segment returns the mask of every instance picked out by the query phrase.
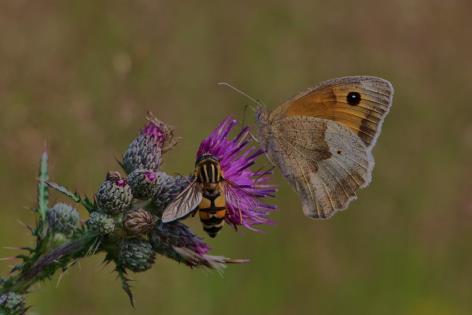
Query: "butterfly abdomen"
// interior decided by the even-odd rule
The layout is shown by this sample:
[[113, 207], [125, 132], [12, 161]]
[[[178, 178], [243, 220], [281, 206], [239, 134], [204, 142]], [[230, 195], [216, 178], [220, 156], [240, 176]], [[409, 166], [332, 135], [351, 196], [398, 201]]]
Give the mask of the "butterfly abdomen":
[[226, 211], [225, 200], [224, 196], [217, 189], [212, 192], [203, 191], [203, 197], [201, 202], [199, 206], [199, 213], [200, 219], [202, 223], [204, 231], [211, 237], [214, 238], [224, 225], [224, 219], [226, 215]]

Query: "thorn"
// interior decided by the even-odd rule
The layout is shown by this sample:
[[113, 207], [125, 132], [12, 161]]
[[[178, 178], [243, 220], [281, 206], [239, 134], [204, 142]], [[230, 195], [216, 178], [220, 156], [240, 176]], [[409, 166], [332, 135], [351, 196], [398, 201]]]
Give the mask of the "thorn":
[[9, 256], [11, 257], [6, 257], [0, 258], [0, 261], [9, 261], [14, 260], [17, 258], [14, 256]]
[[18, 223], [29, 230], [29, 231], [33, 232], [33, 228], [20, 220], [17, 220]]
[[59, 276], [56, 284], [56, 288], [58, 288], [62, 279], [66, 272], [62, 272]]
[[19, 247], [8, 246], [4, 246], [3, 249], [12, 250], [24, 250], [23, 248]]
[[125, 173], [127, 173], [125, 169], [125, 167], [122, 161], [120, 160], [124, 157], [119, 158], [115, 156], [115, 159], [116, 161]]

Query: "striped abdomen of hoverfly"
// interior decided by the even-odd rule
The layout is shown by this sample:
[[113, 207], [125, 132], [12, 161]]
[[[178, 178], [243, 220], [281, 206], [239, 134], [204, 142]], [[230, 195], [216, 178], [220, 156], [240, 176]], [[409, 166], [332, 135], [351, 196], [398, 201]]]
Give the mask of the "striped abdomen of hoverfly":
[[221, 182], [223, 179], [219, 161], [213, 155], [204, 155], [196, 162], [196, 172], [197, 182], [202, 186], [202, 200], [199, 205], [199, 215], [205, 232], [211, 237], [214, 238], [224, 225], [224, 219], [226, 215], [226, 204], [223, 189], [222, 191]]

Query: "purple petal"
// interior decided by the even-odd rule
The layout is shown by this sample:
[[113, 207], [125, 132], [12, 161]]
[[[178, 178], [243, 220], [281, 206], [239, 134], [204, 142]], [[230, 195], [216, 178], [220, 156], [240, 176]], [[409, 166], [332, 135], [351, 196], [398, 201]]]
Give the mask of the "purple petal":
[[224, 178], [228, 181], [237, 185], [237, 187], [229, 188], [225, 193], [228, 212], [226, 219], [227, 222], [235, 226], [241, 225], [252, 230], [256, 230], [253, 226], [259, 224], [271, 224], [268, 215], [277, 207], [265, 203], [264, 199], [268, 197], [273, 197], [276, 190], [274, 185], [266, 184], [269, 180], [273, 170], [260, 170], [254, 171], [249, 168], [255, 164], [258, 157], [265, 152], [259, 148], [250, 146], [251, 141], [248, 137], [250, 131], [249, 127], [245, 127], [232, 139], [227, 139], [231, 130], [238, 122], [232, 118], [227, 116], [207, 138], [203, 140], [197, 152], [197, 159], [204, 154], [211, 154], [215, 156], [219, 159]]

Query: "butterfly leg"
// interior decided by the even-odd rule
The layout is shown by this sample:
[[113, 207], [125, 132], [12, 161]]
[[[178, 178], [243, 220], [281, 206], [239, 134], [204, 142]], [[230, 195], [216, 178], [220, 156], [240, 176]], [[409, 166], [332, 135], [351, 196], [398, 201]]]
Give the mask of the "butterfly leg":
[[249, 134], [253, 141], [256, 141], [254, 142], [259, 143], [259, 141], [255, 135], [251, 132], [249, 132]]

